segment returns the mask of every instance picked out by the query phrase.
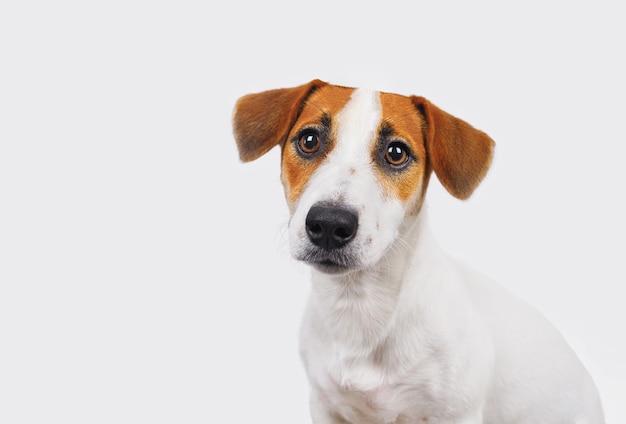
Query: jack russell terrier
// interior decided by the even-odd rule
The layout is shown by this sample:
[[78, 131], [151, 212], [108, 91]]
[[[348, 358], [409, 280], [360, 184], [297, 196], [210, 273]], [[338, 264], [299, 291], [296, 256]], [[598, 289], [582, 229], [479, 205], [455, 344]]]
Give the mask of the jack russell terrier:
[[312, 266], [312, 288], [301, 331], [301, 355], [311, 386], [310, 412], [314, 423], [387, 423], [600, 424], [605, 421], [594, 381], [559, 333], [539, 313], [487, 278], [442, 252], [428, 229], [424, 200], [432, 171], [449, 193], [460, 199], [468, 199], [490, 167], [494, 143], [488, 135], [438, 108], [425, 98], [337, 86], [316, 80], [303, 85], [246, 95], [238, 100], [233, 113], [234, 134], [242, 162], [253, 161], [277, 145], [281, 147], [281, 177], [291, 217], [288, 230], [291, 255]]

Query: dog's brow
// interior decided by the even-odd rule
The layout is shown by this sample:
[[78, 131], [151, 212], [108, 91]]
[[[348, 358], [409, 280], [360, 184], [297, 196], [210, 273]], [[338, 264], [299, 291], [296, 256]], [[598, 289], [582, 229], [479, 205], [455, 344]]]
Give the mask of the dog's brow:
[[384, 140], [389, 138], [396, 134], [396, 132], [392, 124], [386, 120], [384, 120], [381, 124], [379, 130], [379, 138], [380, 140]]
[[328, 131], [331, 127], [332, 123], [332, 119], [331, 115], [327, 113], [323, 113], [320, 117], [307, 122], [299, 128], [316, 128], [323, 131]]
[[331, 127], [332, 119], [329, 113], [324, 113], [321, 118], [320, 121], [321, 126], [326, 127], [324, 128], [329, 128]]

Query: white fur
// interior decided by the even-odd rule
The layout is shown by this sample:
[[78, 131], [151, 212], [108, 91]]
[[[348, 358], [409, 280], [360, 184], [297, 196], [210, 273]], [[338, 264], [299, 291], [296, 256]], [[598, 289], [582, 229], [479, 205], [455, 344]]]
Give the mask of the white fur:
[[301, 353], [311, 384], [311, 412], [314, 424], [337, 423], [477, 423], [510, 424], [603, 423], [602, 412], [594, 384], [584, 368], [556, 330], [534, 310], [483, 276], [449, 257], [441, 250], [428, 231], [425, 206], [417, 216], [409, 214], [410, 205], [385, 195], [372, 169], [370, 152], [381, 117], [381, 107], [377, 92], [357, 90], [342, 111], [334, 118], [337, 125], [337, 144], [309, 182], [305, 191], [292, 210], [289, 232], [292, 254], [298, 259], [309, 245], [305, 229], [306, 212], [317, 202], [334, 202], [348, 205], [359, 213], [359, 229], [349, 247], [359, 260], [359, 268], [342, 274], [328, 274], [314, 268], [311, 294], [301, 331]]

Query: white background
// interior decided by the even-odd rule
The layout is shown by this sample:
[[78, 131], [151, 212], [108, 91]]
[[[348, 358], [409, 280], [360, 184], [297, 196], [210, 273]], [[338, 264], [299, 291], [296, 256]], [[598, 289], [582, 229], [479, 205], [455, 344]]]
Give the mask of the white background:
[[624, 182], [626, 34], [620, 2], [413, 2], [343, 3], [339, 1], [177, 2], [134, 1], [52, 2], [3, 1], [0, 10], [0, 423], [307, 423], [307, 384], [298, 356], [297, 331], [308, 289], [307, 269], [289, 258], [285, 233], [288, 216], [279, 179], [277, 150], [248, 165], [239, 163], [230, 125], [232, 108], [238, 96], [267, 89], [299, 85], [317, 77], [334, 83], [423, 96], [491, 135], [497, 144], [494, 166], [474, 197], [464, 202], [449, 197], [433, 177], [428, 199], [433, 229], [443, 246], [535, 305], [560, 328], [592, 373], [600, 389], [609, 423], [626, 423], [626, 350]]

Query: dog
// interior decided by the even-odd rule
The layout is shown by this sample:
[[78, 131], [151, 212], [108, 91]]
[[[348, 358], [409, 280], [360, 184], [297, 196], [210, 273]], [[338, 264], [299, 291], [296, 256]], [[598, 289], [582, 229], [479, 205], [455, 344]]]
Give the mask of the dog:
[[300, 334], [301, 357], [311, 386], [310, 413], [314, 424], [347, 423], [355, 424], [384, 423], [600, 424], [604, 422], [601, 404], [593, 379], [557, 330], [537, 311], [473, 269], [446, 254], [429, 231], [424, 201], [430, 176], [433, 172], [448, 192], [458, 199], [468, 199], [487, 173], [492, 159], [494, 142], [487, 134], [446, 112], [424, 98], [335, 85], [315, 79], [306, 84], [245, 95], [237, 100], [233, 114], [233, 131], [241, 162], [253, 161], [278, 145], [281, 149], [281, 177], [290, 214], [288, 233], [291, 256], [312, 267], [312, 286]]

